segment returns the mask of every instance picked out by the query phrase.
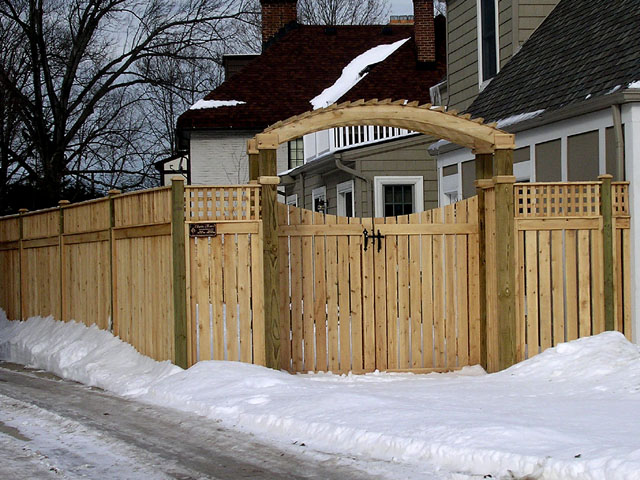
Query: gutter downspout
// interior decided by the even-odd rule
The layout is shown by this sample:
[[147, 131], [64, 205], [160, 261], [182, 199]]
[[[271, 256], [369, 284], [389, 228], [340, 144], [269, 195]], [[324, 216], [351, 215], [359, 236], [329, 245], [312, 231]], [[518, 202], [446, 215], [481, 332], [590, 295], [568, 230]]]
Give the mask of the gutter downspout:
[[613, 120], [615, 134], [616, 150], [616, 166], [617, 174], [615, 180], [621, 181], [625, 179], [624, 164], [624, 141], [621, 117], [621, 111], [619, 103], [614, 105], [611, 105]]
[[335, 155], [335, 164], [336, 168], [349, 174], [366, 182], [369, 188], [370, 195], [371, 215], [372, 219], [374, 216], [374, 199], [373, 182], [371, 178], [361, 173], [356, 170], [346, 166], [341, 162], [340, 155]]

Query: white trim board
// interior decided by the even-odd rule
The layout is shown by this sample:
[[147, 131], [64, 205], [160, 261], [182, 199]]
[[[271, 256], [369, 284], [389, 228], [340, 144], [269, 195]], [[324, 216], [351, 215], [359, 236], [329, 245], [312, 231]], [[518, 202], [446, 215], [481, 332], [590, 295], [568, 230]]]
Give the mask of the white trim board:
[[383, 187], [386, 185], [405, 185], [410, 184], [414, 185], [413, 192], [414, 213], [421, 212], [424, 210], [424, 180], [423, 176], [374, 176], [374, 205], [375, 217], [384, 217], [384, 202]]
[[337, 216], [347, 216], [346, 211], [346, 205], [344, 195], [346, 193], [351, 192], [351, 210], [353, 215], [355, 215], [355, 188], [354, 181], [353, 179], [338, 184], [336, 187], [337, 199]]

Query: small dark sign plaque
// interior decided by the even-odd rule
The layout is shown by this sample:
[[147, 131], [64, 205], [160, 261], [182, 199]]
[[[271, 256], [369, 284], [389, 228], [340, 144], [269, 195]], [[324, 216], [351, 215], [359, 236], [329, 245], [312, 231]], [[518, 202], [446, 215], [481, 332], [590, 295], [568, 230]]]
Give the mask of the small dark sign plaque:
[[217, 228], [215, 223], [198, 223], [190, 225], [189, 231], [190, 237], [213, 237], [217, 235]]

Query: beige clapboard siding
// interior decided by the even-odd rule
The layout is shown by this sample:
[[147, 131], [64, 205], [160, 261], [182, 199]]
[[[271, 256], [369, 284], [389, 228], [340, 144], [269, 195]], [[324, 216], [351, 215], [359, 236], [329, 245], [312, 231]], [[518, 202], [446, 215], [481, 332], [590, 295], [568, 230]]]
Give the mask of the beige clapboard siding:
[[475, 0], [459, 0], [454, 2], [449, 2], [447, 18], [448, 26], [448, 78], [449, 106], [461, 111], [467, 108], [478, 93], [478, 69], [477, 46], [477, 9]]
[[499, 0], [498, 5], [499, 36], [500, 68], [502, 68], [511, 57], [513, 54], [513, 21], [512, 0]]
[[553, 9], [557, 4], [559, 0], [519, 0], [518, 5], [518, 37], [520, 46], [526, 41]]
[[[477, 239], [477, 198], [443, 208], [407, 216], [374, 219], [337, 217], [312, 213], [306, 210], [279, 205], [279, 218], [289, 226], [281, 229], [279, 248], [281, 282], [288, 286], [281, 290], [281, 312], [289, 321], [291, 359], [285, 363], [292, 371], [308, 371], [361, 372], [376, 369], [429, 371], [455, 368], [479, 361], [478, 258], [477, 249], [469, 248]], [[384, 247], [379, 253], [370, 240], [366, 252], [362, 232], [373, 227], [385, 232]]]

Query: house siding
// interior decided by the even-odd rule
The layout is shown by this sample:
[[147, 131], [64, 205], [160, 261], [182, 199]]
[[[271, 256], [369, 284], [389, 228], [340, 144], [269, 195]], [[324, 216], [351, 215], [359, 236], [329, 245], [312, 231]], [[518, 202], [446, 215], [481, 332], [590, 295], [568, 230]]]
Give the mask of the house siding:
[[[190, 148], [191, 172], [191, 184], [223, 185], [228, 184], [243, 184], [248, 182], [248, 159], [246, 151], [247, 140], [253, 137], [257, 132], [240, 132], [236, 133], [209, 131], [195, 132], [191, 133]], [[277, 159], [277, 172], [283, 171], [288, 168], [288, 154], [287, 145], [283, 144], [278, 148]]]
[[[429, 137], [420, 137], [419, 141], [413, 140], [408, 144], [402, 140], [395, 144], [372, 146], [375, 151], [358, 149], [341, 153], [341, 162], [372, 180], [376, 176], [423, 176], [424, 210], [436, 208], [438, 203], [438, 192], [436, 160], [427, 153], [427, 146], [435, 140]], [[370, 184], [361, 178], [354, 178], [349, 174], [338, 169], [331, 162], [322, 169], [304, 173], [304, 199], [302, 175], [296, 175], [294, 183], [286, 186], [286, 196], [297, 194], [299, 207], [312, 209], [312, 190], [322, 186], [326, 186], [327, 200], [327, 213], [337, 215], [337, 184], [354, 179], [355, 215], [359, 217], [372, 217]]]
[[557, 4], [559, 0], [519, 0], [518, 11], [518, 35], [519, 45], [521, 45], [530, 37], [533, 32], [549, 14]]
[[[477, 27], [477, 0], [449, 0], [448, 5], [447, 27], [448, 31], [448, 71], [449, 107], [462, 111], [468, 107], [479, 93]], [[559, 0], [499, 0], [498, 7], [500, 69], [504, 66], [557, 4]]]
[[[424, 202], [423, 209], [427, 210], [438, 207], [438, 191], [436, 161], [426, 153], [426, 146], [408, 149], [393, 155], [393, 158], [373, 158], [360, 162], [360, 172], [372, 178], [376, 176], [423, 176], [423, 192]], [[373, 211], [371, 204], [371, 195], [368, 185], [357, 198], [359, 202], [362, 215], [366, 217], [373, 216]]]
[[463, 110], [467, 108], [478, 93], [477, 17], [477, 11], [476, 0], [450, 0], [447, 5], [448, 10], [447, 18], [448, 40], [448, 71], [447, 75], [449, 94], [449, 106], [458, 110]]
[[499, 14], [498, 18], [499, 22], [499, 42], [500, 64], [500, 68], [502, 68], [514, 53], [513, 46], [513, 31], [512, 27], [513, 21], [513, 0], [499, 0], [498, 7]]

